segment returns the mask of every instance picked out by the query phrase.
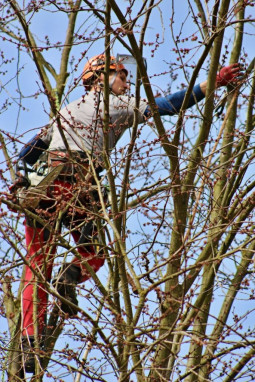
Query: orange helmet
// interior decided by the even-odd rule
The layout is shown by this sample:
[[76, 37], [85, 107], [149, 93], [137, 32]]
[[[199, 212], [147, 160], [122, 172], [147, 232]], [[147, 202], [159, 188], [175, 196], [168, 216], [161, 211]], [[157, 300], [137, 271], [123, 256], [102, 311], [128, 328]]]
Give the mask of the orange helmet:
[[[92, 82], [92, 80], [98, 72], [103, 71], [105, 67], [105, 54], [100, 54], [95, 56], [88, 60], [84, 67], [82, 77], [83, 83], [87, 88], [91, 88]], [[127, 76], [128, 72], [127, 70], [121, 62], [117, 62], [116, 58], [114, 56], [110, 56], [110, 64], [109, 69], [112, 70], [118, 71], [123, 70], [126, 74]]]

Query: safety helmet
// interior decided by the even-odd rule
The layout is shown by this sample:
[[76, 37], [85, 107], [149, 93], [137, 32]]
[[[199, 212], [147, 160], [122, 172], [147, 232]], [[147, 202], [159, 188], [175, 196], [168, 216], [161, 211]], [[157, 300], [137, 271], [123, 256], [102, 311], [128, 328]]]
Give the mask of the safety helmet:
[[[93, 80], [98, 74], [98, 72], [103, 71], [105, 67], [105, 54], [100, 54], [95, 56], [88, 60], [84, 67], [82, 76], [83, 84], [89, 89], [91, 88]], [[114, 70], [117, 72], [121, 70], [123, 70], [128, 76], [128, 72], [124, 65], [113, 56], [110, 56], [110, 63], [109, 68], [110, 70]]]

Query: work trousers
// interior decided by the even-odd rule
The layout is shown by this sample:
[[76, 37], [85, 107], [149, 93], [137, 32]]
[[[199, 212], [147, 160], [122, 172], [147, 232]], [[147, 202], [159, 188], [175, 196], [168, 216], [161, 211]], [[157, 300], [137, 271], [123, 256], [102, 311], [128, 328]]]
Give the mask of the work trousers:
[[[48, 301], [48, 294], [45, 282], [50, 282], [54, 259], [56, 254], [55, 233], [50, 232], [50, 230], [40, 224], [31, 221], [31, 217], [27, 217], [25, 224], [25, 231], [27, 251], [25, 268], [24, 285], [22, 293], [22, 334], [31, 336], [35, 334], [35, 327], [38, 334], [42, 335], [45, 326]], [[36, 212], [45, 221], [54, 228], [59, 211], [65, 211], [62, 217], [62, 223], [71, 233], [74, 240], [78, 245], [76, 249], [79, 254], [79, 256], [73, 258], [72, 262], [75, 266], [80, 267], [81, 272], [81, 276], [77, 283], [85, 282], [90, 276], [84, 265], [84, 261], [88, 263], [96, 273], [104, 263], [104, 258], [96, 253], [95, 246], [84, 240], [84, 235], [78, 226], [85, 221], [91, 226], [92, 213], [88, 213], [88, 206], [92, 204], [87, 196], [82, 196], [77, 184], [58, 179], [54, 181], [53, 185], [49, 187], [48, 194], [48, 200], [43, 200]], [[92, 234], [92, 227], [89, 233]]]

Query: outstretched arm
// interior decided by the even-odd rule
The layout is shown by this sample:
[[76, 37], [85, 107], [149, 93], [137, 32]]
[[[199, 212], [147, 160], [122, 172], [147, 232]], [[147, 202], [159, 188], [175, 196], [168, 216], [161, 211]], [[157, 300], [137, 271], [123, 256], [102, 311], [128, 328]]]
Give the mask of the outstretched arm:
[[[181, 91], [168, 95], [165, 97], [158, 97], [154, 99], [158, 107], [160, 115], [172, 115], [177, 114], [180, 110], [183, 100], [185, 96], [186, 90], [181, 90]], [[237, 83], [242, 75], [242, 67], [237, 63], [223, 68], [219, 71], [216, 77], [216, 88], [227, 85], [233, 83]], [[207, 86], [207, 81], [205, 81], [195, 86], [189, 100], [188, 108], [194, 105], [205, 97]], [[144, 115], [149, 118], [151, 114], [149, 106], [145, 109]]]
[[[180, 110], [184, 98], [186, 93], [186, 89], [185, 89], [172, 94], [170, 94], [164, 97], [159, 97], [155, 98], [155, 101], [158, 108], [158, 110], [161, 116], [178, 114]], [[192, 107], [195, 103], [200, 101], [201, 100], [205, 97], [205, 95], [202, 90], [201, 91], [200, 85], [196, 85], [193, 89], [193, 91], [189, 100], [189, 102], [188, 107]], [[150, 117], [151, 113], [149, 105], [144, 112], [146, 113], [144, 113], [146, 117]]]

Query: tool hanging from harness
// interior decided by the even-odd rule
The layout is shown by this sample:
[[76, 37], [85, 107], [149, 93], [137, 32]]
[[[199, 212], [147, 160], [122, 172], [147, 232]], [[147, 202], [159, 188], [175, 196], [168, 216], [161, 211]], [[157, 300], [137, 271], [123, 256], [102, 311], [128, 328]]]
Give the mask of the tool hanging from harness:
[[63, 169], [64, 163], [55, 168], [51, 169], [46, 166], [46, 162], [39, 160], [33, 168], [28, 170], [25, 161], [22, 161], [22, 167], [18, 162], [17, 171], [18, 175], [23, 169], [24, 174], [21, 178], [27, 181], [23, 185], [16, 190], [17, 199], [18, 203], [22, 208], [31, 209], [35, 209], [38, 205], [40, 201], [46, 197], [48, 187], [59, 175]]
[[[47, 191], [51, 184], [57, 179], [72, 183], [75, 183], [81, 179], [79, 175], [82, 173], [83, 179], [92, 180], [93, 184], [93, 177], [90, 171], [89, 161], [85, 153], [81, 152], [72, 152], [72, 160], [66, 151], [50, 151], [41, 155], [41, 156], [31, 169], [28, 168], [24, 160], [20, 161], [23, 163], [17, 165], [17, 173], [19, 174], [22, 169], [24, 174], [21, 178], [20, 174], [18, 178], [23, 180], [23, 184], [19, 184], [16, 191], [19, 205], [23, 208], [34, 209], [38, 206], [39, 202], [47, 197]], [[100, 179], [100, 173], [103, 169], [97, 166], [96, 170], [97, 178]]]

